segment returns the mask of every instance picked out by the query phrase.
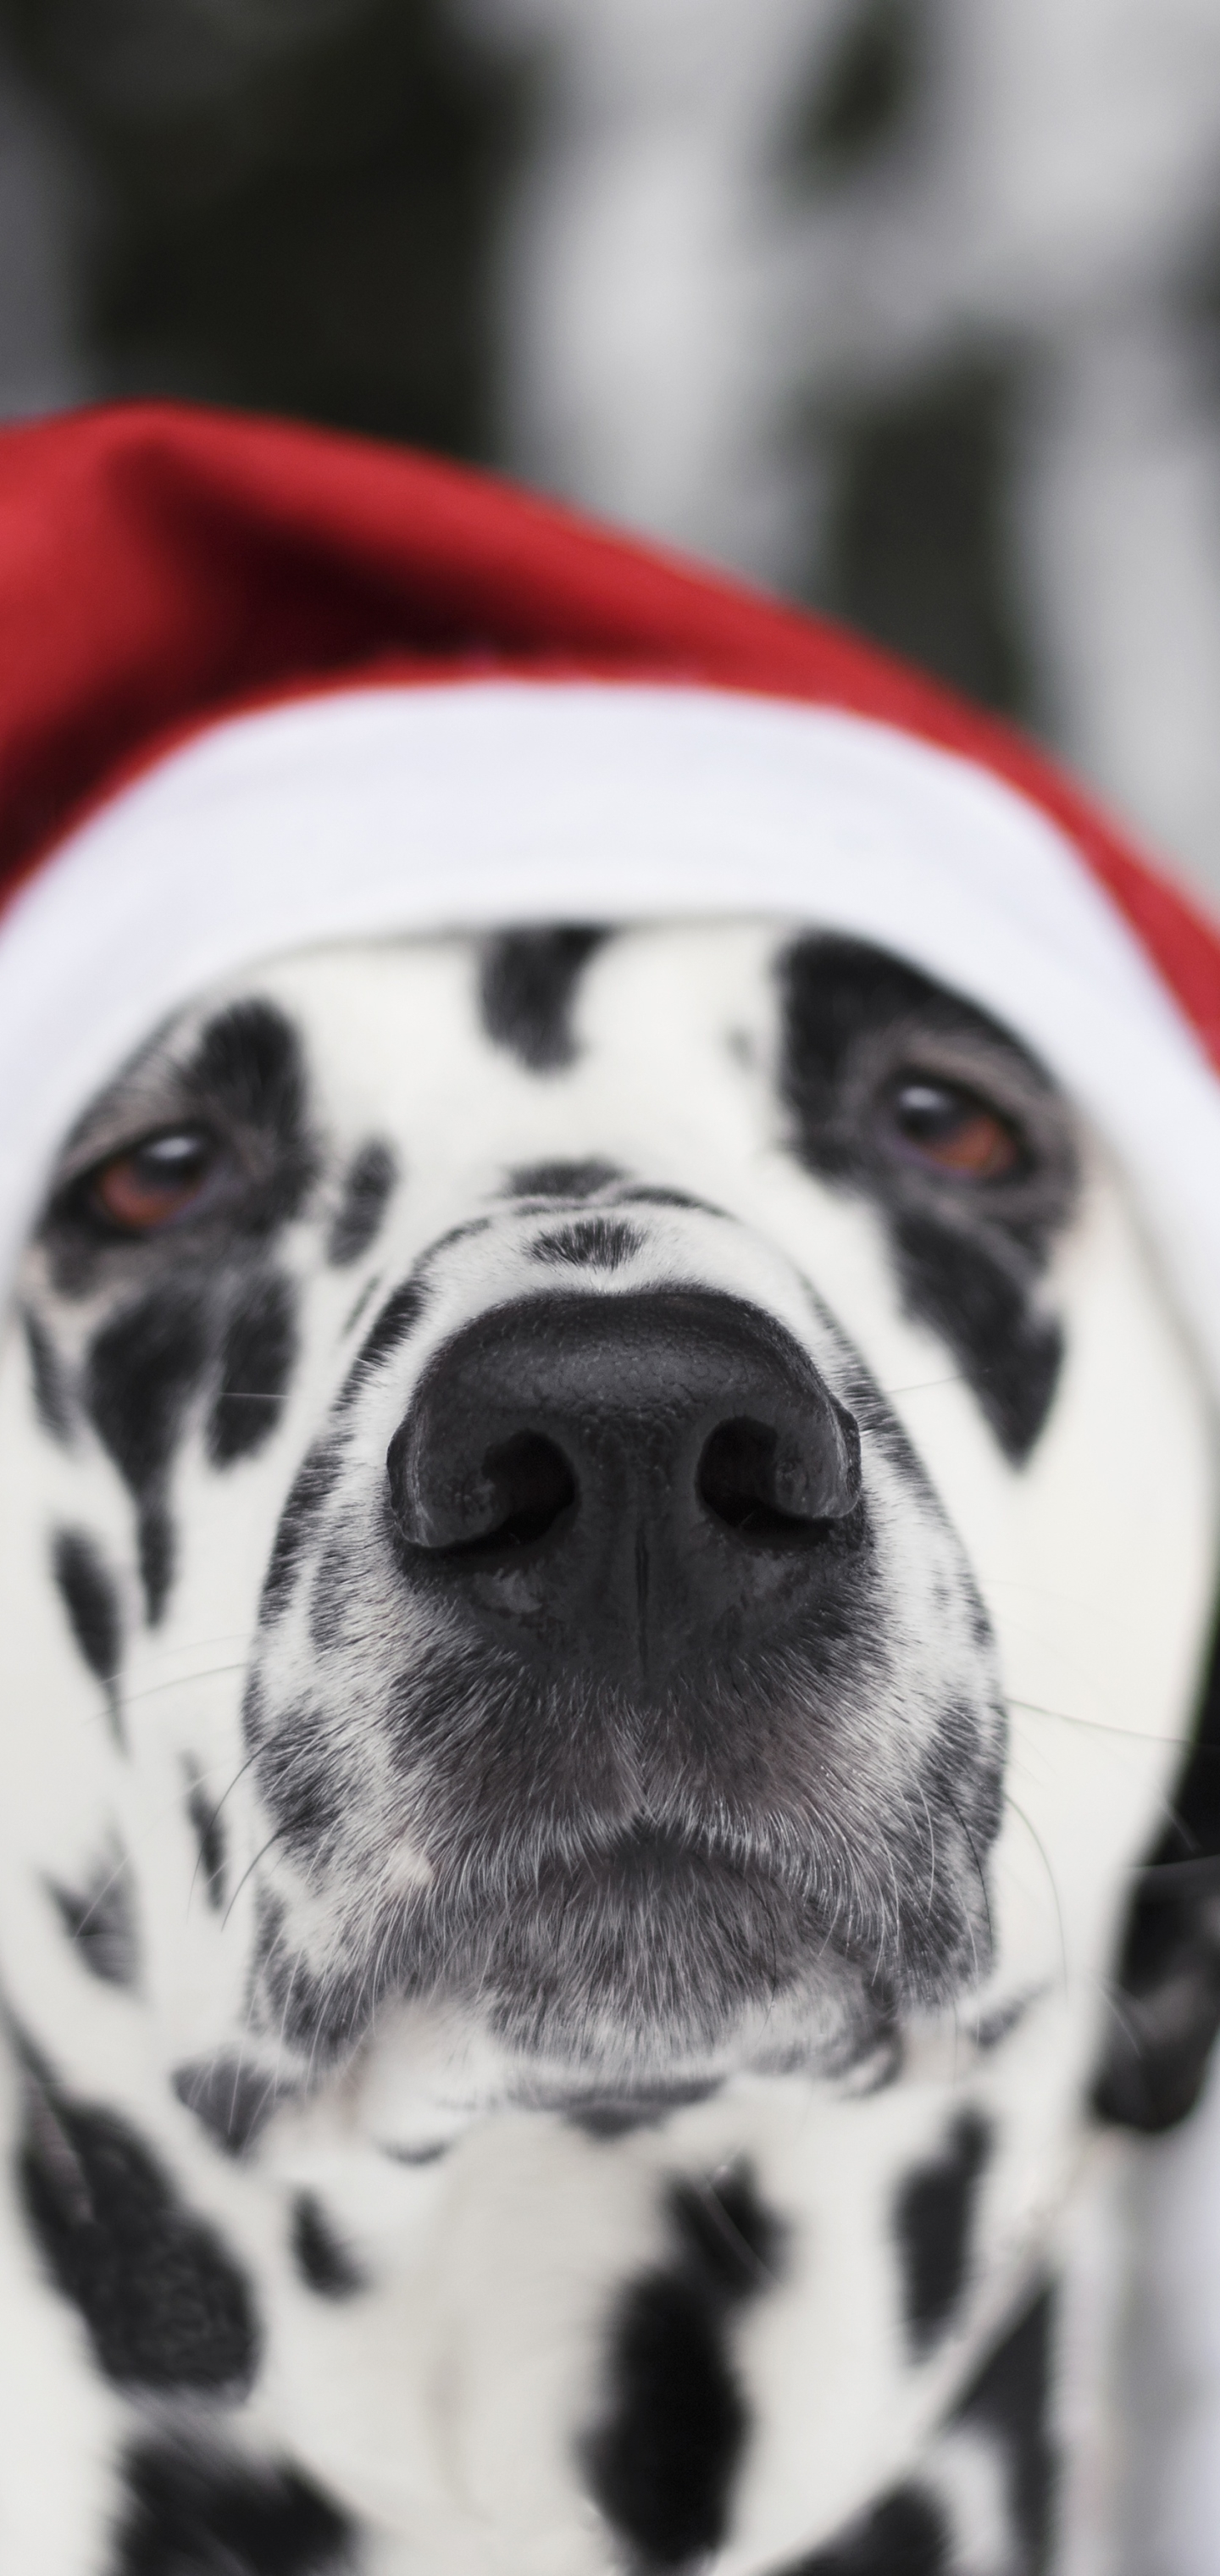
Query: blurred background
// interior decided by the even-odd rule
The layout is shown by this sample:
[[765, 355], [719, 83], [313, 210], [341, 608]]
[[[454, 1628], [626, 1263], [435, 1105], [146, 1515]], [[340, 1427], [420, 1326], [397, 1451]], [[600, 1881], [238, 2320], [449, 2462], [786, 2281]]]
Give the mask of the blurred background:
[[1220, 902], [1220, 0], [0, 0], [0, 415], [14, 417], [101, 395], [152, 391], [288, 412], [485, 460], [848, 617], [1052, 741], [1186, 875]]

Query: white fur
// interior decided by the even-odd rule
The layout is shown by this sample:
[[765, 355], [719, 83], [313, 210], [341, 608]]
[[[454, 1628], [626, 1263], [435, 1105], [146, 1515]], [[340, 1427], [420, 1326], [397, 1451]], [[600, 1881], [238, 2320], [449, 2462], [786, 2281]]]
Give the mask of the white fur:
[[[717, 2576], [760, 2576], [829, 2533], [928, 2451], [937, 2420], [1040, 2259], [1058, 2245], [1082, 2168], [1082, 2097], [1107, 2016], [1105, 1987], [1127, 1883], [1177, 1765], [1213, 1589], [1216, 1518], [1210, 1441], [1198, 1378], [1109, 1156], [1089, 1142], [1084, 1202], [1048, 1288], [1068, 1327], [1069, 1359], [1049, 1423], [1027, 1467], [1010, 1468], [933, 1335], [905, 1317], [875, 1216], [796, 1169], [765, 1063], [767, 931], [730, 926], [624, 935], [590, 961], [580, 991], [576, 1064], [541, 1081], [476, 1034], [472, 943], [425, 941], [296, 957], [239, 986], [277, 999], [304, 1030], [335, 1166], [371, 1132], [393, 1135], [409, 1174], [386, 1230], [354, 1271], [325, 1273], [311, 1220], [289, 1230], [284, 1257], [302, 1281], [304, 1348], [283, 1422], [264, 1454], [217, 1475], [188, 1438], [174, 1476], [183, 1565], [163, 1629], [136, 1643], [123, 1681], [132, 1756], [121, 1760], [50, 1591], [46, 1532], [66, 1518], [101, 1531], [135, 1617], [134, 1515], [117, 1476], [87, 1435], [63, 1452], [33, 1426], [17, 1337], [0, 1365], [0, 1608], [8, 1659], [0, 1941], [11, 2000], [74, 2088], [123, 2107], [257, 2278], [269, 2355], [244, 2417], [250, 2440], [282, 2444], [379, 2530], [371, 2564], [444, 2576], [602, 2576], [615, 2558], [573, 2472], [574, 2444], [596, 2410], [603, 2338], [615, 2293], [656, 2251], [662, 2178], [713, 2175], [744, 2149], [792, 2235], [780, 2284], [743, 2315], [735, 2347], [758, 2423]], [[580, 2137], [554, 2115], [494, 2105], [503, 2077], [472, 2034], [415, 2012], [386, 2020], [343, 2077], [277, 2115], [253, 2159], [236, 2166], [212, 2150], [167, 2084], [181, 2058], [242, 2036], [251, 1889], [221, 1918], [204, 1907], [180, 1790], [188, 1754], [220, 1793], [239, 1862], [262, 1839], [239, 1734], [242, 1673], [274, 1522], [296, 1465], [358, 1339], [342, 1322], [366, 1279], [392, 1284], [445, 1228], [486, 1204], [506, 1166], [590, 1152], [714, 1198], [734, 1223], [651, 1210], [644, 1268], [744, 1288], [817, 1344], [791, 1282], [800, 1270], [851, 1336], [905, 1426], [966, 1549], [993, 1621], [1011, 1706], [1010, 1801], [993, 1871], [997, 1963], [978, 1995], [912, 2029], [900, 2082], [867, 2098], [833, 2080], [740, 2073], [714, 2099], [612, 2145]], [[80, 2334], [13, 2241], [16, 2385], [0, 2412], [0, 2487], [14, 2530], [36, 2530], [48, 2478], [56, 2489], [55, 2576], [95, 2576], [92, 2543], [114, 2403], [71, 2356]], [[887, 2217], [896, 2177], [938, 2146], [963, 2101], [994, 2118], [999, 2146], [985, 2184], [974, 2286], [948, 2340], [922, 2365], [904, 2357]], [[129, 1851], [146, 1980], [138, 1998], [87, 1979], [50, 1914], [44, 1877], [72, 1882], [114, 1831]], [[285, 2209], [300, 2185], [317, 2189], [376, 2284], [368, 2298], [334, 2308], [303, 2290], [288, 2262]], [[954, 2433], [932, 2469], [964, 2533], [968, 2576], [1005, 2576], [993, 2460], [979, 2436]], [[514, 1285], [521, 1219], [500, 1216], [491, 1234], [454, 1249], [424, 1341]], [[385, 2156], [446, 2107], [453, 2147], [443, 2163], [411, 2170]], [[1030, 1999], [1023, 2021], [983, 2056], [975, 2028], [995, 2007]]]

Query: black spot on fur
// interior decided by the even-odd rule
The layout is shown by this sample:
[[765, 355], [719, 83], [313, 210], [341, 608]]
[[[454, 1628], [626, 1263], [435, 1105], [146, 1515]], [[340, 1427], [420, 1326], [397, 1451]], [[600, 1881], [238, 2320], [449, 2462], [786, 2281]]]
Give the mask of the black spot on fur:
[[978, 2020], [974, 2033], [974, 2043], [980, 2053], [987, 2054], [1000, 2047], [1021, 2024], [1034, 2003], [1040, 1999], [1040, 1990], [1035, 1989], [998, 2006]]
[[390, 1145], [372, 1139], [357, 1152], [345, 1177], [343, 1193], [330, 1230], [326, 1256], [332, 1265], [342, 1267], [355, 1262], [369, 1249], [376, 1236], [398, 1174], [397, 1159]]
[[176, 1548], [174, 1530], [166, 1508], [157, 1500], [144, 1505], [139, 1515], [138, 1546], [141, 1577], [149, 1623], [155, 1626], [162, 1615], [169, 1595], [176, 1563]]
[[688, 2181], [673, 2185], [668, 2210], [676, 2245], [673, 2262], [644, 2274], [623, 2295], [609, 2346], [610, 2399], [605, 2419], [584, 2447], [590, 2488], [603, 2513], [649, 2569], [681, 2568], [720, 2547], [725, 2535], [730, 2494], [748, 2430], [747, 2407], [726, 2351], [726, 2327], [736, 2308], [771, 2284], [782, 2249], [783, 2228], [759, 2201], [748, 2173], [743, 2168], [701, 2189]]
[[88, 1406], [99, 1436], [139, 1503], [141, 1564], [149, 1618], [154, 1624], [164, 1609], [173, 1572], [173, 1537], [164, 1513], [163, 1484], [189, 1401], [202, 1380], [209, 1352], [203, 1301], [193, 1288], [170, 1284], [125, 1308], [96, 1336], [86, 1373]]
[[903, 2267], [906, 2322], [912, 2350], [922, 2357], [947, 2331], [968, 2280], [975, 2201], [990, 2151], [990, 2132], [977, 2113], [966, 2112], [956, 2119], [940, 2156], [915, 2170], [902, 2185], [895, 2204], [895, 2230]]
[[528, 1069], [541, 1072], [557, 1069], [573, 1062], [576, 1051], [571, 1028], [571, 1015], [577, 987], [586, 962], [610, 934], [602, 928], [569, 926], [507, 933], [489, 942], [484, 958], [481, 987], [481, 1010], [489, 1038], [514, 1053]]
[[124, 2466], [125, 2503], [107, 2576], [336, 2576], [352, 2567], [350, 2525], [319, 2489], [294, 2469], [270, 2463], [255, 2463], [216, 2449], [196, 2435], [188, 2442], [148, 2440], [128, 2453]]
[[102, 1329], [93, 1345], [87, 1368], [87, 1400], [98, 1434], [135, 1496], [143, 1498], [165, 1473], [181, 1430], [184, 1412], [203, 1375], [208, 1355], [204, 1305], [195, 1288], [182, 1284], [163, 1287], [127, 1307]]
[[213, 2141], [226, 2155], [241, 2155], [255, 2141], [276, 2106], [277, 2090], [272, 2077], [236, 2057], [221, 2056], [187, 2063], [174, 2070], [172, 2083], [179, 2100], [199, 2121]]
[[[280, 1714], [274, 1736], [258, 1748], [255, 1771], [260, 1793], [276, 1823], [278, 1844], [306, 1864], [317, 1863], [327, 1842], [343, 1824], [349, 1793], [336, 1762], [333, 1713], [302, 1703]], [[338, 1550], [320, 1567], [310, 1617], [311, 1637], [321, 1649], [329, 1643], [350, 1598], [350, 1563]]]
[[598, 1267], [614, 1271], [623, 1266], [644, 1247], [644, 1236], [630, 1225], [604, 1217], [586, 1217], [567, 1226], [537, 1238], [531, 1248], [533, 1259], [547, 1263], [572, 1267]]
[[897, 2489], [841, 2540], [817, 2551], [784, 2571], [784, 2576], [946, 2576], [949, 2568], [948, 2537], [943, 2510], [933, 2497], [913, 2483]]
[[1062, 1329], [1031, 1306], [1027, 1271], [991, 1247], [967, 1239], [948, 1225], [908, 1213], [895, 1220], [895, 1239], [903, 1267], [904, 1286], [910, 1307], [952, 1346], [976, 1355], [972, 1376], [978, 1401], [1007, 1456], [1017, 1462], [1027, 1456], [1050, 1409], [1063, 1358]]
[[1018, 2563], [1024, 2576], [1040, 2576], [1048, 2561], [1053, 2531], [1059, 2462], [1051, 2427], [1056, 2302], [1052, 2289], [1045, 2288], [1003, 2338], [956, 2412], [954, 2419], [992, 2433], [1007, 2457], [1009, 2495], [1022, 2550]]
[[261, 1615], [264, 1620], [276, 1616], [287, 1600], [301, 1555], [338, 1480], [342, 1464], [342, 1448], [336, 1440], [324, 1439], [311, 1448], [296, 1475], [279, 1522], [263, 1588]]
[[1175, 1796], [1171, 1821], [1154, 1845], [1148, 1865], [1140, 1874], [1119, 1957], [1115, 2003], [1096, 2089], [1096, 2107], [1108, 2120], [1151, 2134], [1170, 2128], [1188, 2114], [1199, 2098], [1220, 2021], [1220, 1689], [1220, 1622], [1216, 1623], [1191, 1751]]
[[257, 1452], [273, 1433], [281, 1416], [285, 1390], [297, 1353], [296, 1292], [290, 1280], [277, 1274], [252, 1283], [230, 1315], [222, 1341], [220, 1382], [208, 1427], [207, 1450], [213, 1463], [222, 1466]]
[[819, 58], [814, 86], [798, 112], [785, 156], [795, 175], [817, 186], [842, 178], [887, 145], [902, 128], [912, 100], [919, 60], [914, 0], [865, 0], [865, 6], [849, 15], [828, 63]]
[[54, 1540], [53, 1559], [55, 1580], [69, 1620], [74, 1640], [91, 1674], [105, 1687], [114, 1732], [120, 1734], [120, 1721], [115, 1683], [120, 1660], [121, 1620], [117, 1594], [95, 1544], [85, 1532], [61, 1530]]
[[99, 1980], [127, 1989], [137, 1983], [137, 1953], [135, 1931], [122, 1861], [111, 1857], [99, 1868], [86, 1888], [77, 1892], [53, 1883], [50, 1891], [66, 1930], [76, 1946], [82, 1965]]
[[[984, 1014], [899, 961], [854, 941], [813, 937], [791, 948], [779, 969], [786, 1021], [782, 1089], [794, 1116], [796, 1153], [819, 1176], [872, 1198], [887, 1220], [905, 1307], [940, 1336], [951, 1351], [1007, 1456], [1016, 1464], [1026, 1459], [1047, 1417], [1062, 1359], [1062, 1333], [1040, 1305], [1039, 1286], [1054, 1240], [1072, 1211], [1076, 1187], [1075, 1157], [1067, 1113], [1047, 1077], [1015, 1040]], [[913, 1068], [991, 1095], [1024, 1140], [1026, 1152], [1011, 1176], [975, 1186], [919, 1167], [894, 1152], [884, 1107], [890, 1084]]]
[[70, 1438], [71, 1416], [68, 1394], [58, 1353], [38, 1317], [31, 1311], [25, 1311], [23, 1322], [36, 1412], [43, 1429], [62, 1444]]
[[590, 2137], [611, 2140], [644, 2128], [655, 2128], [680, 2109], [712, 2097], [718, 2089], [717, 2081], [711, 2080], [669, 2086], [652, 2096], [636, 2093], [620, 2098], [601, 2093], [568, 2112], [571, 2125]]
[[591, 1159], [583, 1162], [554, 1161], [519, 1167], [510, 1174], [507, 1194], [514, 1197], [571, 1200], [579, 1201], [590, 1198], [624, 1178], [618, 1167], [606, 1162]]
[[248, 2284], [212, 2227], [184, 2204], [151, 2151], [124, 2120], [110, 2110], [69, 2101], [56, 2086], [31, 2082], [29, 2114], [20, 2153], [20, 2184], [30, 2226], [52, 2278], [83, 2318], [102, 2372], [117, 2382], [156, 2389], [238, 2389], [250, 2384], [257, 2360], [258, 2333]]
[[421, 1282], [412, 1279], [401, 1283], [383, 1303], [352, 1367], [339, 1399], [338, 1411], [346, 1409], [384, 1360], [393, 1355], [409, 1337], [424, 1312], [427, 1292]]
[[296, 1215], [316, 1170], [316, 1153], [308, 1131], [305, 1073], [299, 1037], [281, 1009], [258, 999], [239, 1002], [218, 1015], [205, 1028], [185, 1077], [188, 1090], [203, 1110], [218, 1113], [226, 1127], [260, 1134], [268, 1150], [260, 1159], [257, 1191], [242, 1209], [246, 1230], [265, 1235]]
[[199, 1870], [208, 1901], [214, 1911], [220, 1911], [224, 1901], [226, 1881], [226, 1852], [224, 1832], [218, 1809], [213, 1803], [199, 1777], [188, 1773], [187, 1814], [196, 1838]]
[[363, 2276], [347, 2249], [333, 2231], [314, 2193], [302, 2192], [295, 2197], [292, 2226], [292, 2251], [300, 2274], [310, 2288], [322, 2296], [339, 2300], [355, 2294], [364, 2286]]

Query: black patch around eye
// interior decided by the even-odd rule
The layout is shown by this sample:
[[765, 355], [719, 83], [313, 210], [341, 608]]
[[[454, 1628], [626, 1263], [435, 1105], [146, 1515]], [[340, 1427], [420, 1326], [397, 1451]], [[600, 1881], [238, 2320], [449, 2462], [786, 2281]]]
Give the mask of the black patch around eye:
[[275, 1617], [288, 1600], [299, 1561], [341, 1472], [343, 1453], [339, 1442], [323, 1439], [310, 1450], [293, 1481], [278, 1525], [262, 1593], [260, 1616], [264, 1621]]
[[224, 1901], [226, 1882], [226, 1850], [224, 1833], [219, 1813], [198, 1776], [188, 1771], [187, 1815], [196, 1839], [199, 1870], [208, 1902], [213, 1911], [220, 1911]]
[[204, 1302], [192, 1287], [165, 1285], [124, 1309], [97, 1334], [86, 1367], [87, 1406], [100, 1438], [135, 1496], [142, 1499], [166, 1472], [188, 1404], [201, 1382], [209, 1355]]
[[315, 2194], [303, 2190], [295, 2198], [292, 2225], [292, 2249], [297, 2268], [305, 2283], [319, 2295], [336, 2301], [357, 2294], [365, 2285], [360, 2269], [331, 2227]]
[[[872, 1199], [887, 1223], [903, 1304], [912, 1318], [927, 1323], [947, 1345], [1007, 1456], [1016, 1465], [1027, 1459], [1047, 1418], [1063, 1357], [1062, 1333], [1040, 1306], [1037, 1287], [1055, 1239], [1071, 1212], [1076, 1192], [1075, 1157], [1067, 1119], [1046, 1076], [997, 1023], [901, 962], [854, 941], [817, 937], [797, 943], [780, 962], [779, 979], [784, 1008], [784, 1057], [780, 1090], [795, 1120], [794, 1150], [809, 1170]], [[981, 1051], [980, 1063], [998, 1066], [1034, 1138], [1018, 1179], [975, 1185], [920, 1174], [887, 1155], [874, 1124], [878, 1085], [894, 1076], [893, 1056], [928, 1045], [953, 1048], [959, 1066]]]
[[175, 2069], [172, 2078], [174, 2093], [223, 2153], [239, 2157], [254, 2143], [277, 2104], [277, 2089], [268, 2075], [236, 2057], [223, 2056], [190, 2062]]
[[954, 2124], [941, 2154], [909, 2175], [896, 2197], [894, 2227], [903, 2269], [906, 2326], [912, 2351], [921, 2357], [928, 2353], [948, 2330], [968, 2282], [974, 2215], [978, 2192], [991, 2150], [990, 2129], [977, 2113], [965, 2111]]
[[345, 1177], [341, 1200], [331, 1225], [326, 1254], [332, 1266], [343, 1267], [353, 1263], [366, 1253], [375, 1239], [398, 1175], [397, 1159], [390, 1145], [373, 1139], [356, 1153]]
[[137, 1984], [137, 1945], [123, 1862], [111, 1859], [101, 1866], [84, 1890], [74, 1890], [52, 1883], [50, 1893], [83, 1967], [99, 1980], [128, 1990]]
[[943, 2508], [931, 2494], [913, 2483], [897, 2489], [842, 2539], [777, 2572], [777, 2576], [950, 2576], [949, 2537]]
[[[55, 1289], [68, 1299], [91, 1295], [100, 1283], [120, 1291], [123, 1282], [160, 1280], [164, 1296], [181, 1307], [187, 1295], [181, 1285], [188, 1263], [194, 1276], [226, 1255], [236, 1240], [264, 1241], [297, 1214], [319, 1170], [319, 1150], [307, 1124], [304, 1068], [300, 1042], [284, 1015], [264, 1002], [249, 1002], [220, 1013], [204, 1030], [193, 1057], [177, 1067], [161, 1062], [164, 1034], [79, 1124], [71, 1143], [78, 1165], [94, 1139], [126, 1129], [128, 1139], [93, 1169], [59, 1185], [47, 1211], [42, 1237]], [[207, 1177], [195, 1200], [179, 1211], [172, 1226], [127, 1229], [108, 1218], [92, 1187], [109, 1161], [139, 1154], [157, 1138], [190, 1134], [208, 1140]]]
[[484, 954], [480, 1001], [485, 1032], [492, 1040], [510, 1051], [530, 1070], [540, 1072], [562, 1068], [576, 1059], [571, 1017], [580, 978], [589, 959], [611, 934], [602, 927], [557, 926], [553, 928], [506, 933], [490, 942]]
[[156, 2157], [126, 2122], [110, 2110], [70, 2101], [55, 2087], [34, 2083], [19, 2165], [21, 2190], [30, 2226], [53, 2281], [80, 2312], [101, 2370], [113, 2381], [156, 2389], [237, 2390], [249, 2386], [256, 2367], [259, 2337], [248, 2283], [212, 2227], [182, 2202]]
[[573, 1267], [599, 1267], [612, 1270], [622, 1267], [644, 1248], [645, 1237], [633, 1226], [604, 1217], [585, 1217], [563, 1228], [538, 1237], [531, 1247], [531, 1258], [545, 1263]]
[[115, 1687], [121, 1652], [121, 1619], [117, 1592], [93, 1540], [85, 1532], [69, 1530], [56, 1534], [53, 1551], [54, 1576], [77, 1647], [90, 1673], [106, 1688], [112, 1725], [117, 1737], [120, 1733], [120, 1721]]
[[276, 1273], [251, 1285], [229, 1317], [222, 1344], [220, 1382], [208, 1425], [207, 1442], [209, 1458], [220, 1467], [256, 1453], [273, 1434], [282, 1413], [285, 1390], [297, 1355], [296, 1292], [292, 1282]]
[[269, 2461], [258, 2463], [216, 2449], [196, 2435], [189, 2443], [149, 2439], [128, 2452], [122, 2467], [124, 2497], [108, 2576], [339, 2576], [351, 2567], [351, 2526], [321, 2491], [295, 2469]]
[[591, 1197], [625, 1178], [618, 1166], [597, 1159], [580, 1162], [553, 1161], [519, 1167], [510, 1174], [506, 1195], [523, 1198], [552, 1198], [577, 1201]]
[[254, 1231], [266, 1232], [294, 1217], [314, 1176], [317, 1158], [308, 1133], [306, 1087], [302, 1050], [296, 1031], [280, 1009], [261, 999], [233, 1004], [205, 1027], [185, 1076], [189, 1094], [220, 1115], [223, 1124], [262, 1132], [268, 1143], [267, 1168], [252, 1215]]
[[22, 1315], [36, 1412], [43, 1429], [61, 1443], [67, 1442], [71, 1433], [71, 1415], [68, 1394], [58, 1353], [38, 1317], [29, 1309]]
[[894, 1237], [901, 1261], [905, 1303], [912, 1316], [930, 1325], [959, 1357], [964, 1375], [1008, 1459], [1018, 1465], [1030, 1454], [1049, 1412], [1063, 1361], [1063, 1334], [1057, 1322], [1040, 1313], [1030, 1297], [1029, 1283], [988, 1246], [929, 1216], [904, 1213], [894, 1219]]
[[748, 2172], [741, 2168], [700, 2190], [687, 2182], [673, 2186], [668, 2212], [675, 2245], [673, 2261], [646, 2272], [623, 2293], [610, 2339], [609, 2402], [605, 2419], [583, 2447], [590, 2489], [603, 2514], [650, 2569], [680, 2569], [720, 2547], [726, 2534], [731, 2491], [748, 2432], [747, 2408], [726, 2350], [726, 2328], [735, 2309], [773, 2283], [783, 2248], [782, 2224], [760, 2202]]

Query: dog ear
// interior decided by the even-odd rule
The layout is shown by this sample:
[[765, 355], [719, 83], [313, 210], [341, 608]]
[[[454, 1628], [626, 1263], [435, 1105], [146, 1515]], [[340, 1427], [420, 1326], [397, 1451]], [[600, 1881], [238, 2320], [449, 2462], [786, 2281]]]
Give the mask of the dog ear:
[[1095, 2092], [1095, 2108], [1110, 2121], [1148, 2133], [1169, 2129], [1191, 2110], [1199, 2097], [1220, 2019], [1220, 1627], [1218, 1623], [1207, 1665], [1193, 1746], [1177, 1789], [1171, 1820], [1139, 1876], [1115, 1980], [1112, 2032]]

